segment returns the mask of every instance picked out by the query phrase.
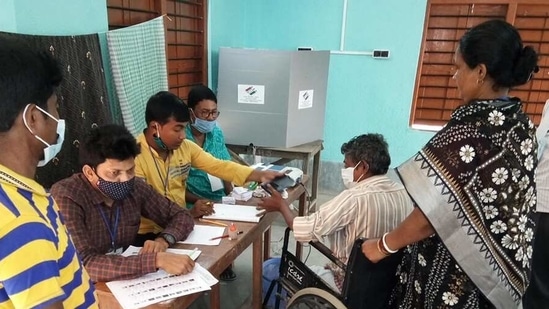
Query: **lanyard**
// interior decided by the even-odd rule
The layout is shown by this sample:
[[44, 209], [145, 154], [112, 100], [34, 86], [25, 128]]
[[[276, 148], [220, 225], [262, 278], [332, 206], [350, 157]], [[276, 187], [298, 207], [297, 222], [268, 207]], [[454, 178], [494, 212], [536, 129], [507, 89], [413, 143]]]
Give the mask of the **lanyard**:
[[164, 196], [167, 197], [168, 193], [169, 179], [168, 181], [169, 173], [169, 165], [171, 157], [168, 153], [167, 162], [167, 166], [166, 175], [163, 180], [162, 174], [159, 167], [157, 163], [157, 161], [152, 151], [150, 146], [149, 145], [149, 150], [151, 154], [151, 156], [153, 160], [158, 174], [164, 188]]
[[120, 208], [121, 207], [117, 206], [115, 220], [114, 224], [113, 229], [111, 229], [111, 225], [106, 216], [104, 212], [101, 208], [101, 205], [99, 208], [100, 213], [109, 233], [111, 240], [111, 241], [112, 250], [116, 250], [115, 245], [118, 224], [119, 220]]

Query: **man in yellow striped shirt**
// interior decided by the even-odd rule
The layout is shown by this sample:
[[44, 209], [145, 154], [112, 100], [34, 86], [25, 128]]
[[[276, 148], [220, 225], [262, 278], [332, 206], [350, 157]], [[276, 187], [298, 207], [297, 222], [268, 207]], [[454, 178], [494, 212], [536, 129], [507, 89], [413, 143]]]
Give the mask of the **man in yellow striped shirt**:
[[60, 119], [57, 110], [57, 97], [54, 92], [62, 78], [58, 63], [47, 53], [34, 51], [21, 42], [9, 37], [0, 35], [0, 145], [4, 145], [0, 149], [0, 308], [97, 308], [98, 304], [93, 286], [77, 255], [76, 251], [59, 214], [58, 208], [50, 194], [34, 180], [36, 168], [44, 165], [56, 155], [61, 148], [64, 135], [64, 120]]

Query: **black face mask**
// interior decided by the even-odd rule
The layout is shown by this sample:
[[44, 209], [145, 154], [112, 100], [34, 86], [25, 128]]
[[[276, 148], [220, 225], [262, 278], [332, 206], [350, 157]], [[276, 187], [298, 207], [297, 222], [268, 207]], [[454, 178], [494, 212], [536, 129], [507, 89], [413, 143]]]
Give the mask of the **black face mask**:
[[134, 187], [135, 177], [133, 177], [127, 181], [123, 182], [113, 182], [107, 181], [98, 176], [99, 179], [97, 183], [97, 186], [102, 193], [113, 200], [122, 200], [128, 196], [132, 191]]

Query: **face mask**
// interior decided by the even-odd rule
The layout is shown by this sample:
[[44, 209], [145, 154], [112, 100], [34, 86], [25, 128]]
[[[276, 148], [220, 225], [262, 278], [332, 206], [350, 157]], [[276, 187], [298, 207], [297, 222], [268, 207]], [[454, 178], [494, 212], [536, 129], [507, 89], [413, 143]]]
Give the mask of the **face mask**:
[[23, 114], [23, 120], [26, 127], [34, 136], [36, 138], [47, 146], [43, 149], [44, 158], [38, 162], [37, 166], [41, 167], [45, 165], [55, 157], [60, 151], [64, 140], [65, 128], [65, 121], [62, 119], [57, 119], [47, 112], [38, 106], [36, 108], [57, 122], [57, 126], [56, 131], [58, 136], [56, 144], [49, 144], [41, 138], [32, 132], [27, 123], [26, 118], [26, 113], [30, 105], [29, 103], [25, 108]]
[[98, 179], [97, 185], [98, 189], [105, 195], [113, 200], [122, 200], [126, 198], [130, 194], [133, 189], [134, 185], [135, 177], [133, 177], [127, 181], [123, 182], [113, 182], [107, 181], [98, 176], [99, 180]]
[[356, 182], [354, 180], [354, 171], [356, 167], [361, 163], [359, 161], [355, 166], [355, 167], [342, 168], [341, 171], [341, 175], [344, 185], [347, 189], [349, 189], [355, 186], [362, 177], [362, 174]]
[[160, 133], [158, 126], [156, 126], [157, 133], [153, 135], [153, 138], [156, 144], [160, 149], [167, 150], [168, 148], [166, 144], [161, 140]]
[[215, 120], [211, 121], [205, 120], [199, 118], [195, 118], [195, 122], [192, 124], [191, 125], [200, 132], [203, 133], [208, 133], [212, 131], [216, 125], [216, 121]]
[[191, 125], [200, 132], [204, 134], [212, 131], [216, 125], [216, 120], [211, 121], [205, 120], [199, 118], [195, 115], [193, 110], [191, 108], [191, 114], [192, 112], [195, 119], [195, 121]]

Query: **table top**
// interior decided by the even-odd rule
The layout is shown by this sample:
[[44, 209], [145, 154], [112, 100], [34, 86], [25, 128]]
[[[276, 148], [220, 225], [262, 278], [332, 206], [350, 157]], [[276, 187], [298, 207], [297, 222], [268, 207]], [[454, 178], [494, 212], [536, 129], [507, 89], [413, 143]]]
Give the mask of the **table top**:
[[[222, 239], [219, 245], [215, 246], [198, 245], [190, 244], [181, 244], [177, 243], [173, 248], [188, 249], [192, 249], [197, 248], [202, 251], [196, 262], [209, 271], [217, 278], [236, 258], [268, 229], [279, 214], [277, 211], [276, 213], [266, 213], [258, 223], [240, 222], [235, 223], [243, 233], [236, 240]], [[100, 301], [100, 306], [102, 309], [111, 308], [121, 308], [118, 302], [107, 287], [105, 282], [98, 282], [95, 285]], [[147, 308], [185, 308], [201, 295], [201, 293], [196, 293], [188, 296], [181, 297], [146, 307]], [[306, 190], [300, 184], [288, 190], [288, 201], [292, 202], [298, 199]], [[257, 198], [253, 198], [244, 203], [251, 207], [255, 207], [260, 200]], [[208, 224], [195, 220], [195, 224], [209, 225]], [[230, 221], [214, 220], [229, 225]], [[307, 181], [306, 177], [303, 181]]]
[[[318, 140], [308, 143], [304, 144], [286, 148], [282, 147], [275, 147], [255, 146], [257, 151], [261, 152], [262, 151], [280, 152], [289, 153], [305, 153], [314, 154], [318, 152], [323, 149], [323, 140]], [[251, 152], [251, 145], [241, 145], [227, 144], [228, 147], [232, 149], [233, 148], [240, 150], [246, 149], [250, 148], [247, 152]], [[261, 155], [259, 152], [255, 154]]]

